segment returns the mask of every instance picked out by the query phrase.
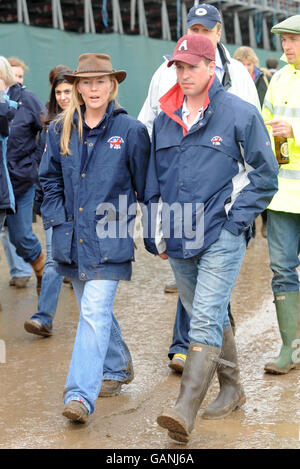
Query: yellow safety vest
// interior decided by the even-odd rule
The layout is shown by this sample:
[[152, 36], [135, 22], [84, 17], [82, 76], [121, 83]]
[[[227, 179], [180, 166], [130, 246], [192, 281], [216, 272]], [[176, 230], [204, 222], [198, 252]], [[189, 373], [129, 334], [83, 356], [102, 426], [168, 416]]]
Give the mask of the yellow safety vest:
[[[272, 210], [296, 213], [300, 213], [300, 70], [295, 69], [294, 65], [288, 64], [273, 75], [266, 94], [263, 106], [262, 113], [264, 121], [271, 120], [277, 118], [282, 118], [291, 124], [293, 128], [294, 138], [288, 138], [289, 154], [289, 164], [280, 165], [278, 176], [278, 191], [274, 196], [268, 208]], [[274, 140], [272, 136], [271, 127], [268, 125], [273, 150], [274, 152]]]

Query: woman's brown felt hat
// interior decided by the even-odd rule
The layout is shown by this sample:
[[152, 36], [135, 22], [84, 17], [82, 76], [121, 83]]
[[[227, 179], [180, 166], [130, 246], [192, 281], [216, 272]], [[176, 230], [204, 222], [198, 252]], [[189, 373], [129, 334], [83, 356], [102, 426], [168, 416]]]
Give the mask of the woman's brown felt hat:
[[102, 76], [115, 76], [118, 82], [121, 83], [126, 77], [126, 71], [123, 70], [119, 71], [113, 70], [110, 58], [110, 56], [105, 54], [87, 53], [79, 56], [77, 69], [71, 74], [64, 74], [66, 80], [73, 84], [76, 78], [86, 78]]

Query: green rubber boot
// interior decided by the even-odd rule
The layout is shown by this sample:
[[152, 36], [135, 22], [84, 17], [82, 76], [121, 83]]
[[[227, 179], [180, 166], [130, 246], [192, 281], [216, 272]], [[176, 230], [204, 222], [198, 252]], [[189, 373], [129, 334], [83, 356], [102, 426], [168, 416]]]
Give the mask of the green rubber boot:
[[297, 343], [296, 339], [300, 339], [300, 303], [299, 292], [285, 292], [283, 293], [276, 293], [274, 296], [278, 323], [282, 341], [282, 345], [279, 356], [273, 361], [266, 364], [264, 368], [266, 372], [274, 374], [287, 374], [291, 369], [300, 368], [300, 363], [297, 359]]

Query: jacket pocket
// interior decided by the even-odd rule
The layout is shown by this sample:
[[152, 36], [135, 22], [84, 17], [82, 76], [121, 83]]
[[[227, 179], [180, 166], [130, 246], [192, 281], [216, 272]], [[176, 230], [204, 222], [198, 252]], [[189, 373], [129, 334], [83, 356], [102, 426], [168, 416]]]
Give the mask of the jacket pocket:
[[101, 218], [96, 217], [93, 228], [92, 238], [94, 246], [95, 253], [101, 264], [106, 263], [120, 263], [134, 261], [134, 245], [132, 233], [129, 233], [129, 226], [133, 228], [135, 217], [127, 217], [127, 223], [124, 227], [123, 223], [124, 230], [121, 230], [121, 236], [120, 233], [120, 226], [117, 221], [115, 229], [113, 224], [111, 229], [107, 230], [107, 226], [103, 226]]
[[60, 263], [65, 263], [70, 264], [72, 263], [71, 254], [72, 243], [74, 227], [74, 222], [72, 221], [70, 222], [66, 222], [59, 225], [53, 226], [52, 245], [52, 255], [54, 260]]

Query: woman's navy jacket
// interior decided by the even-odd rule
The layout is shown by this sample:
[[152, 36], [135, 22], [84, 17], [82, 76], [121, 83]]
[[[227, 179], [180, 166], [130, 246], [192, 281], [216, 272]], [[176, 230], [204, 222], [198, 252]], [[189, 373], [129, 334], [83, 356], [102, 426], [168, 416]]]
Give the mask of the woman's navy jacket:
[[82, 142], [78, 137], [77, 125], [78, 117], [74, 115], [74, 127], [70, 140], [70, 154], [62, 155], [60, 148], [61, 126], [54, 121], [50, 124], [47, 136], [45, 151], [41, 161], [39, 175], [44, 194], [44, 198], [41, 209], [45, 229], [53, 227], [52, 247], [54, 260], [58, 263], [57, 269], [62, 275], [79, 278], [83, 280], [97, 279], [130, 280], [131, 274], [131, 263], [134, 259], [133, 227], [136, 214], [136, 200], [143, 202], [146, 175], [150, 150], [150, 143], [148, 133], [144, 125], [128, 115], [123, 108], [116, 109], [112, 101], [102, 121], [93, 129], [85, 128]]

